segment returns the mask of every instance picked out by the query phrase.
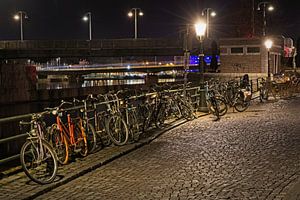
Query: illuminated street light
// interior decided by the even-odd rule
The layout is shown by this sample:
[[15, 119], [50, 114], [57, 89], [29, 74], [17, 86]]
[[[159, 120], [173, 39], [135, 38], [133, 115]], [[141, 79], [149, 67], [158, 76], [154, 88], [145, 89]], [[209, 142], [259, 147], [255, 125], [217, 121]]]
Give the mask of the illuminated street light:
[[203, 85], [204, 81], [204, 71], [203, 60], [204, 54], [203, 49], [203, 45], [202, 43], [203, 39], [202, 39], [205, 34], [206, 29], [207, 25], [207, 24], [201, 21], [198, 21], [195, 25], [195, 29], [196, 35], [200, 42], [200, 46], [199, 63], [199, 68], [201, 76], [200, 79], [200, 81]]
[[271, 77], [270, 74], [270, 49], [272, 48], [273, 42], [272, 40], [268, 39], [264, 42], [264, 44], [267, 49], [268, 54], [267, 55], [268, 62], [267, 65], [268, 81], [272, 80], [269, 78]]
[[14, 15], [14, 19], [17, 21], [21, 20], [20, 21], [20, 38], [22, 42], [24, 37], [23, 30], [23, 16], [26, 20], [28, 18], [27, 13], [23, 11], [18, 11], [17, 14]]
[[[273, 11], [274, 9], [275, 8], [271, 5], [270, 4], [269, 6], [270, 2], [264, 1], [265, 2], [260, 2], [258, 5], [257, 10], [259, 11], [261, 10], [261, 6], [263, 6], [263, 36], [267, 35], [266, 34], [266, 28], [267, 24], [266, 17], [266, 8], [269, 11]], [[268, 8], [267, 6], [268, 4]]]
[[268, 8], [268, 11], [273, 11], [274, 9], [274, 8], [271, 4]]
[[141, 16], [145, 15], [144, 14], [140, 8], [132, 8], [130, 12], [128, 14], [129, 17], [133, 17], [134, 15], [135, 25], [135, 39], [137, 39], [138, 35], [138, 15]]
[[87, 22], [88, 20], [89, 24], [89, 40], [92, 40], [92, 19], [91, 12], [87, 12], [83, 17], [83, 19], [82, 17], [83, 21]]
[[214, 9], [210, 8], [204, 8], [202, 11], [202, 16], [206, 15], [206, 25], [207, 23], [206, 32], [206, 37], [209, 38], [209, 34], [210, 26], [209, 28], [210, 24], [210, 17], [214, 17], [216, 16], [216, 12], [212, 10]]
[[201, 42], [202, 42], [202, 38], [205, 34], [206, 29], [207, 25], [207, 24], [201, 21], [200, 21], [196, 23], [195, 26], [196, 35], [200, 41]]

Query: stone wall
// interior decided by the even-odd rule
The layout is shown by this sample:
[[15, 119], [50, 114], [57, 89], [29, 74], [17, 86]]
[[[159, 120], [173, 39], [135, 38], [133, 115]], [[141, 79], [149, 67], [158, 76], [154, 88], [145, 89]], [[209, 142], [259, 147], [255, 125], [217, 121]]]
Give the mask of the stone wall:
[[34, 76], [35, 71], [34, 67], [23, 65], [25, 64], [5, 64], [1, 63], [0, 66], [0, 104], [7, 104], [12, 103], [29, 101], [33, 99], [32, 95], [35, 95], [35, 74]]

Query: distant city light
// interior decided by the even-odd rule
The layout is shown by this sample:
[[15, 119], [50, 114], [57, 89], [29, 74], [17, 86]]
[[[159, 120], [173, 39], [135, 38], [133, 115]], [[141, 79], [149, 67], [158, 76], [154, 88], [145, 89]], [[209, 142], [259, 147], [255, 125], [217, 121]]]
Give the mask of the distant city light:
[[143, 12], [139, 12], [139, 16], [143, 16], [145, 14]]
[[131, 66], [129, 65], [127, 65], [127, 69], [131, 69]]

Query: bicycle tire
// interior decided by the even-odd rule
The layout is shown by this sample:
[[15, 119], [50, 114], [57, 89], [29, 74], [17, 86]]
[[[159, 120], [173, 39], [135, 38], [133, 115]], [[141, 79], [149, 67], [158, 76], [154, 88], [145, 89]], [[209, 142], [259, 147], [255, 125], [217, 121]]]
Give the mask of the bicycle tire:
[[115, 145], [120, 146], [126, 144], [128, 140], [129, 134], [128, 128], [123, 118], [118, 115], [113, 115], [108, 118], [106, 126], [107, 128], [107, 133], [111, 140]]
[[86, 137], [87, 139], [88, 153], [90, 153], [94, 152], [97, 146], [96, 132], [95, 129], [91, 123], [88, 123], [85, 129]]
[[248, 109], [249, 105], [250, 105], [250, 101], [248, 101], [244, 100], [244, 95], [240, 94], [238, 94], [236, 101], [234, 105], [235, 110], [237, 110], [239, 112], [243, 112]]
[[166, 104], [164, 103], [162, 103], [159, 107], [156, 114], [155, 121], [155, 126], [160, 129], [162, 129], [164, 125], [165, 121], [167, 117], [167, 112], [168, 112], [166, 108]]
[[[38, 148], [40, 148], [40, 143], [38, 139], [34, 139], [33, 141], [32, 139], [27, 141], [23, 144], [20, 154], [20, 159], [21, 165], [26, 175], [33, 181], [39, 184], [48, 184], [54, 181], [57, 173], [58, 167], [57, 158], [55, 152], [49, 143], [44, 140], [41, 140], [41, 142], [44, 153], [41, 160], [36, 160], [40, 157], [38, 154]], [[41, 172], [40, 168], [44, 167], [42, 166], [46, 167], [46, 172], [39, 173]], [[34, 172], [35, 169], [38, 170], [38, 174]]]
[[269, 97], [268, 93], [269, 93], [267, 88], [260, 88], [259, 93], [260, 101], [262, 102], [266, 102], [267, 101]]
[[139, 124], [137, 118], [136, 113], [133, 109], [132, 111], [129, 111], [128, 116], [128, 120], [129, 124], [127, 125], [128, 127], [129, 133], [130, 131], [131, 139], [135, 142], [137, 142], [139, 140], [140, 130]]
[[88, 148], [87, 139], [84, 127], [83, 128], [82, 123], [80, 120], [78, 123], [74, 124], [74, 135], [75, 143], [74, 150], [77, 154], [77, 148], [79, 149], [78, 153], [83, 157], [87, 156], [88, 154]]
[[223, 98], [218, 98], [217, 96], [216, 100], [219, 108], [219, 116], [225, 116], [223, 115], [227, 114], [228, 108], [228, 106]]
[[65, 136], [63, 133], [61, 133], [57, 126], [57, 124], [53, 124], [50, 130], [50, 143], [54, 150], [57, 156], [57, 159], [59, 163], [64, 165], [68, 163], [69, 157], [69, 145]]
[[186, 120], [190, 121], [194, 119], [195, 119], [195, 117], [191, 109], [187, 106], [183, 104], [181, 104], [180, 106], [180, 110], [182, 111], [180, 111], [182, 115]]

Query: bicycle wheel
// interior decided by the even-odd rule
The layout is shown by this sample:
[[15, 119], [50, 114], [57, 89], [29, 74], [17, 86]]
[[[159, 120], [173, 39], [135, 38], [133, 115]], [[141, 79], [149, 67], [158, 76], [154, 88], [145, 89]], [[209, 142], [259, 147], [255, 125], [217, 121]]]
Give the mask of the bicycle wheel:
[[243, 94], [239, 93], [237, 97], [236, 96], [236, 101], [234, 105], [234, 107], [238, 112], [242, 112], [246, 110], [249, 106], [250, 105], [250, 101], [246, 101]]
[[106, 128], [107, 126], [107, 133], [113, 143], [118, 146], [126, 144], [126, 143], [128, 140], [129, 135], [128, 128], [125, 121], [118, 115], [112, 115], [107, 121]]
[[47, 184], [53, 182], [55, 178], [57, 173], [58, 167], [57, 159], [55, 153], [50, 144], [43, 140], [42, 139], [40, 143], [38, 139], [32, 139], [34, 140], [29, 140], [25, 142], [21, 149], [20, 156], [21, 165], [26, 175], [33, 181], [40, 184]]
[[94, 152], [97, 146], [96, 132], [92, 124], [88, 123], [86, 127], [85, 128], [86, 137], [87, 139], [88, 153], [90, 153]]
[[222, 98], [217, 97], [216, 100], [217, 105], [219, 110], [219, 116], [223, 116], [227, 113], [228, 109], [228, 107], [224, 99]]
[[269, 97], [268, 93], [268, 89], [264, 87], [262, 88], [260, 88], [259, 93], [260, 97], [259, 95], [260, 99], [261, 102], [266, 102], [267, 101]]
[[98, 116], [98, 127], [96, 132], [97, 134], [97, 145], [99, 145], [110, 146], [112, 142], [111, 142], [110, 138], [107, 133], [106, 128], [106, 118], [102, 118], [102, 116]]
[[167, 113], [166, 104], [164, 103], [162, 103], [159, 107], [157, 111], [155, 112], [157, 112], [155, 118], [155, 123], [156, 127], [162, 129], [164, 124], [167, 117]]
[[218, 100], [215, 98], [211, 98], [211, 99], [206, 101], [207, 103], [207, 105], [209, 110], [213, 115], [218, 117], [218, 119], [221, 115], [220, 114], [220, 110], [219, 103], [217, 102], [221, 101], [220, 99]]
[[191, 109], [187, 106], [183, 104], [181, 104], [180, 107], [181, 113], [182, 115], [185, 119], [190, 121], [191, 120], [195, 119], [195, 117]]
[[83, 123], [80, 121], [75, 124], [74, 125], [74, 137], [75, 141], [74, 152], [78, 153], [82, 156], [84, 157], [87, 156], [88, 152], [88, 146], [87, 139], [86, 135], [85, 130], [81, 123]]
[[57, 159], [60, 164], [67, 164], [69, 159], [69, 146], [66, 138], [64, 134], [60, 132], [60, 131], [57, 126], [57, 124], [53, 124], [50, 130], [50, 143], [54, 150], [57, 156]]
[[139, 139], [140, 131], [139, 124], [137, 119], [136, 112], [134, 110], [130, 110], [132, 111], [129, 111], [128, 116], [128, 124], [127, 124], [129, 132], [130, 132], [131, 138], [134, 142], [138, 141]]

